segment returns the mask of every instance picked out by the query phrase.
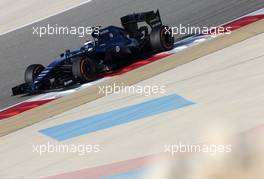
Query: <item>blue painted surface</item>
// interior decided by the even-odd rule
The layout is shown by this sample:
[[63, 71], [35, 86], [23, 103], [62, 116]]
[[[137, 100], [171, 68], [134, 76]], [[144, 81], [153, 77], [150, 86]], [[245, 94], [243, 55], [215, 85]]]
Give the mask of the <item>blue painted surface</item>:
[[100, 177], [100, 179], [141, 179], [146, 177], [147, 173], [147, 171], [145, 170], [133, 170], [135, 171], [131, 171], [123, 173], [122, 173], [115, 175], [104, 177]]
[[61, 141], [72, 138], [87, 134], [116, 126], [141, 119], [151, 116], [170, 111], [178, 109], [183, 107], [188, 106], [193, 104], [193, 102], [189, 101], [182, 97], [175, 94], [159, 98], [138, 104], [122, 108], [108, 112], [89, 117], [78, 120], [71, 122], [66, 123], [52, 127], [46, 129], [40, 130], [41, 133], [46, 135], [59, 141]]

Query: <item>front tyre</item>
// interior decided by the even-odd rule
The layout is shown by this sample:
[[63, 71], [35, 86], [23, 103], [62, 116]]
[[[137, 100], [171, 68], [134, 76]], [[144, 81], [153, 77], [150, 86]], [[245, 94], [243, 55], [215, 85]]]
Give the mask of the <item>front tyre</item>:
[[33, 65], [28, 66], [26, 70], [25, 71], [24, 77], [25, 83], [32, 83], [37, 76], [44, 70], [44, 66], [40, 64], [31, 64]]
[[96, 64], [89, 58], [86, 57], [82, 58], [75, 58], [77, 59], [73, 60], [72, 69], [72, 73], [74, 77], [75, 80], [80, 83], [84, 83], [92, 81], [96, 79]]
[[174, 37], [173, 37], [171, 29], [167, 26], [163, 26], [155, 28], [151, 31], [150, 38], [150, 44], [154, 52], [161, 52], [171, 50], [173, 49], [174, 41]]

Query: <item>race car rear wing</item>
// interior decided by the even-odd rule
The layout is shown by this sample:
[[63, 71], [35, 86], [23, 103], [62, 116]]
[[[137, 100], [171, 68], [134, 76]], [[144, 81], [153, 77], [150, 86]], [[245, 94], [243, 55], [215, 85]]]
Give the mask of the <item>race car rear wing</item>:
[[121, 23], [124, 28], [129, 34], [132, 37], [137, 37], [141, 35], [141, 31], [139, 30], [138, 23], [142, 22], [146, 22], [150, 27], [151, 29], [162, 26], [162, 23], [160, 15], [159, 10], [155, 11], [157, 12], [151, 11], [140, 13], [136, 13], [124, 16], [125, 17], [121, 17]]

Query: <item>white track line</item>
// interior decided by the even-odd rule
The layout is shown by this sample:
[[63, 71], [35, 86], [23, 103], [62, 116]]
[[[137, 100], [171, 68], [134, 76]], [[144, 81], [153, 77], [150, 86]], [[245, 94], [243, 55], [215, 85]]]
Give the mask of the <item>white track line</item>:
[[261, 9], [251, 13], [248, 15], [247, 16], [259, 15], [264, 14], [264, 8]]

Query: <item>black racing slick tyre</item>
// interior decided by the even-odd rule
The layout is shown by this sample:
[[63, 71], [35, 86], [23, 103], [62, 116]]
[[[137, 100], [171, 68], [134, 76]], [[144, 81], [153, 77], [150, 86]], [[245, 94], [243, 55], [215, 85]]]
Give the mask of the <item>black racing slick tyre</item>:
[[45, 69], [43, 65], [39, 64], [33, 64], [29, 66], [28, 66], [25, 71], [24, 77], [25, 83], [32, 83], [37, 76]]
[[150, 38], [150, 44], [152, 48], [153, 51], [157, 52], [161, 52], [171, 50], [173, 49], [174, 41], [174, 37], [173, 37], [171, 29], [167, 26], [163, 26], [155, 28], [151, 31]]
[[72, 69], [72, 73], [74, 77], [75, 80], [80, 83], [84, 83], [92, 81], [96, 79], [96, 65], [91, 59], [87, 58], [75, 58], [77, 59], [73, 60]]

